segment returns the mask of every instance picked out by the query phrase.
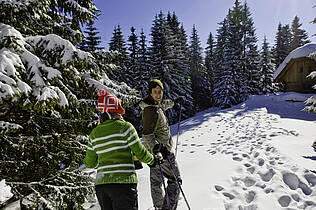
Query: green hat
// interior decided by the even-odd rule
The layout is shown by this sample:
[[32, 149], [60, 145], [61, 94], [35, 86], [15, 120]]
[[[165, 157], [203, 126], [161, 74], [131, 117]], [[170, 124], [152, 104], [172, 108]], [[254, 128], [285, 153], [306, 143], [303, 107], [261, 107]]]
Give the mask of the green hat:
[[149, 93], [151, 93], [152, 89], [157, 87], [158, 85], [163, 91], [164, 89], [163, 85], [161, 81], [157, 79], [153, 79], [155, 80], [151, 80], [148, 84]]

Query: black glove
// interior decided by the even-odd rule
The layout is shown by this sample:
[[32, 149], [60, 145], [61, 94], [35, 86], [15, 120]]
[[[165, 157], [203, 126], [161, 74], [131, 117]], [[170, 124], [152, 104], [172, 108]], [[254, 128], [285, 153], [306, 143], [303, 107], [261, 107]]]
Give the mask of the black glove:
[[170, 152], [167, 148], [166, 146], [162, 146], [160, 150], [161, 153], [163, 157], [163, 159], [168, 159], [169, 155], [170, 157]]
[[180, 96], [174, 100], [174, 101], [175, 104], [179, 104], [183, 105], [185, 100], [185, 97], [184, 96]]
[[164, 161], [157, 156], [158, 155], [153, 155], [154, 159], [154, 163], [151, 165], [148, 164], [149, 167], [151, 168], [156, 167], [157, 164], [162, 164], [163, 162]]
[[182, 179], [179, 177], [177, 180], [180, 186], [181, 184], [182, 186]]
[[134, 164], [135, 170], [138, 170], [143, 168], [142, 163], [138, 160], [134, 160]]
[[156, 144], [153, 148], [153, 154], [156, 155], [157, 155], [158, 152], [160, 152], [161, 146], [161, 144]]
[[161, 155], [162, 153], [163, 159], [167, 159], [170, 154], [170, 152], [167, 148], [167, 147], [162, 144], [156, 144], [153, 149], [153, 152], [156, 156], [160, 151]]

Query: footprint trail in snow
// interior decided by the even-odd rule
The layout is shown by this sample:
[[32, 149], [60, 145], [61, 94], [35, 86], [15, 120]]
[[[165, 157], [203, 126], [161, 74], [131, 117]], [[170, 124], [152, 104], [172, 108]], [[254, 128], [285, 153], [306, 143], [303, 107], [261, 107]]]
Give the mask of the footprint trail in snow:
[[[224, 113], [219, 113], [220, 116], [211, 116], [211, 120], [203, 122], [199, 127], [193, 127], [187, 130], [181, 135], [186, 138], [180, 142], [179, 149], [181, 153], [194, 155], [195, 152], [207, 152], [210, 156], [223, 155], [228, 155], [240, 166], [234, 171], [232, 171], [230, 179], [225, 184], [221, 183], [214, 183], [212, 192], [223, 200], [224, 209], [230, 210], [237, 209], [242, 210], [257, 209], [261, 209], [259, 203], [265, 202], [264, 199], [270, 199], [275, 200], [274, 207], [292, 209], [316, 209], [316, 174], [309, 170], [299, 166], [283, 155], [270, 143], [276, 137], [281, 136], [285, 138], [301, 135], [294, 130], [290, 130], [275, 126], [274, 122], [278, 121], [279, 117], [268, 113], [262, 109], [257, 109], [246, 112], [238, 113], [238, 110]], [[196, 131], [203, 128], [207, 132], [196, 134]]]

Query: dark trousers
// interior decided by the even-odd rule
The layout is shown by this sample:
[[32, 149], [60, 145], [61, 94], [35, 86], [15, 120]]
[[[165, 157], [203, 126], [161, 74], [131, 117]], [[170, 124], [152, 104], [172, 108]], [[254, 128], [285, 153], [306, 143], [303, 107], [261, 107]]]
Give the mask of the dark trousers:
[[105, 184], [101, 185], [96, 185], [95, 187], [97, 198], [102, 210], [138, 210], [138, 203], [137, 184]]
[[[163, 182], [162, 184], [162, 179], [159, 166], [157, 165], [156, 167], [150, 168], [151, 194], [154, 206], [157, 209], [166, 209], [175, 210], [177, 207], [179, 197], [179, 193], [180, 191], [178, 187], [175, 179], [172, 172], [169, 164], [167, 160], [164, 160], [162, 165], [161, 163], [161, 166], [162, 170], [165, 181], [167, 181], [167, 189], [166, 189], [168, 196], [170, 205], [168, 209], [168, 206], [166, 200], [165, 193], [162, 188]], [[174, 153], [169, 156], [170, 161], [172, 165], [177, 178], [180, 178], [180, 174], [175, 158]]]

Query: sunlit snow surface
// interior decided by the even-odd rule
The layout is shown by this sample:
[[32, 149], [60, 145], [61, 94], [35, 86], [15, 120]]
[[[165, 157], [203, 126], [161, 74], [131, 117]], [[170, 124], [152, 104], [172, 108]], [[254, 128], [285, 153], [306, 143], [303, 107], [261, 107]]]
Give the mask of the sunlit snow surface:
[[[183, 182], [182, 188], [192, 210], [249, 209], [269, 210], [288, 209], [316, 209], [316, 153], [311, 146], [316, 139], [316, 114], [301, 112], [304, 107], [303, 101], [311, 95], [305, 94], [288, 93], [279, 95], [261, 96], [253, 96], [246, 102], [229, 109], [219, 111], [211, 109], [198, 114], [194, 117], [181, 122], [177, 159], [182, 176]], [[139, 210], [153, 209], [150, 193], [149, 174], [149, 168], [144, 164], [144, 169], [137, 171], [139, 181], [138, 186]], [[184, 210], [188, 209], [184, 199], [181, 195], [177, 210]], [[90, 209], [100, 209], [95, 199], [95, 203], [86, 203], [85, 208]], [[174, 141], [176, 141], [177, 124], [171, 127]]]

